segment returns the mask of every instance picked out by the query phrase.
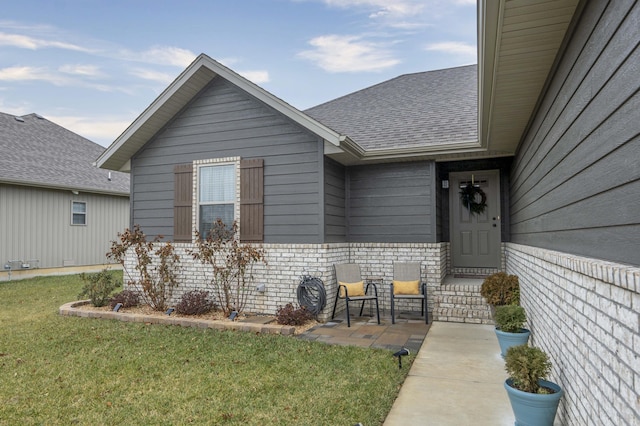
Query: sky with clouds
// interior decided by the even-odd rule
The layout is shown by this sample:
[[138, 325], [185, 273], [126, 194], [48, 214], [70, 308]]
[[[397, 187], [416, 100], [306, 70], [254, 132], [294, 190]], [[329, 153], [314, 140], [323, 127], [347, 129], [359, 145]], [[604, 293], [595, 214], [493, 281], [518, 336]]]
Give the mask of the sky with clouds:
[[106, 147], [201, 53], [205, 53], [297, 108], [302, 110], [401, 75], [476, 63], [476, 0], [55, 0], [33, 0], [29, 2], [7, 2], [0, 17], [0, 112], [17, 115], [35, 113]]

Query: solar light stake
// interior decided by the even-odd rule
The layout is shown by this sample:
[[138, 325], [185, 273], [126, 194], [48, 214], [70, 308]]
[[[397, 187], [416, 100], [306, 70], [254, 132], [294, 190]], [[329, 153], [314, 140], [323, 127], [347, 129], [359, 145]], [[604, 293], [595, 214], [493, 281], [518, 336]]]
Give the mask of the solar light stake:
[[393, 356], [398, 358], [398, 362], [399, 368], [400, 370], [402, 367], [402, 356], [408, 356], [410, 353], [408, 349], [406, 348], [402, 348], [402, 349], [394, 353]]

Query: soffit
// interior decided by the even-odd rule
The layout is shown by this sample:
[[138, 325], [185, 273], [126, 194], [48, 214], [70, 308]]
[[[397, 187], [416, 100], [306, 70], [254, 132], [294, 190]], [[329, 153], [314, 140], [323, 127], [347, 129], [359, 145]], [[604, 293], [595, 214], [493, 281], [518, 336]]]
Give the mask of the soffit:
[[514, 153], [532, 115], [571, 23], [579, 2], [578, 0], [537, 1], [527, 0], [508, 0], [494, 1], [486, 0], [479, 8], [480, 84], [480, 128], [481, 144], [489, 150]]

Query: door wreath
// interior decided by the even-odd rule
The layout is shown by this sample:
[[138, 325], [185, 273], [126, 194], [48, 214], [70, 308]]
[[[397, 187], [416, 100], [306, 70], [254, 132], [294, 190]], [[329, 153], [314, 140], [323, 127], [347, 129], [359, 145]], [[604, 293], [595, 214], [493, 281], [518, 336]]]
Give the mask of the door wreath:
[[[478, 186], [473, 185], [472, 183], [468, 183], [460, 192], [460, 196], [463, 206], [467, 208], [471, 213], [475, 214], [479, 214], [483, 213], [486, 207], [486, 203], [487, 197], [483, 190]], [[480, 202], [477, 201], [477, 196], [481, 197], [480, 198]]]

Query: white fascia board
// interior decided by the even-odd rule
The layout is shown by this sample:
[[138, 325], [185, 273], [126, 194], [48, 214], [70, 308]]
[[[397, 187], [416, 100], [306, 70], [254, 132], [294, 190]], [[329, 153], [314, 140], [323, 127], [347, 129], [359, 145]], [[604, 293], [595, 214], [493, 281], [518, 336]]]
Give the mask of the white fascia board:
[[[299, 124], [328, 142], [336, 146], [340, 145], [341, 135], [327, 127], [253, 83], [206, 55], [202, 54], [177, 77], [145, 110], [103, 153], [96, 161], [97, 166], [101, 167], [125, 146], [154, 114], [174, 95], [204, 66], [212, 72], [213, 76], [218, 75]], [[119, 164], [117, 169], [122, 170], [127, 166]], [[137, 144], [144, 144], [147, 140], [140, 140]], [[133, 152], [137, 151], [141, 147], [134, 147]]]
[[129, 141], [135, 134], [174, 94], [180, 90], [183, 86], [199, 69], [203, 60], [203, 55], [200, 55], [197, 59], [178, 76], [129, 126], [102, 154], [96, 161], [96, 166], [101, 167]]
[[211, 69], [219, 75], [243, 90], [249, 93], [258, 99], [317, 135], [326, 141], [336, 146], [340, 146], [340, 141], [343, 136], [317, 121], [285, 102], [279, 98], [231, 70], [218, 62], [205, 55], [202, 59], [207, 61]]

